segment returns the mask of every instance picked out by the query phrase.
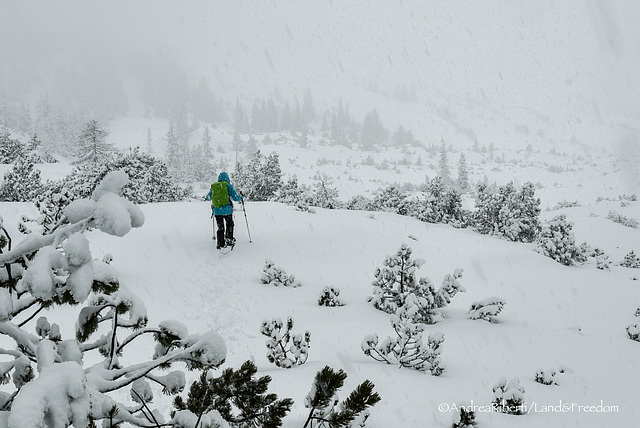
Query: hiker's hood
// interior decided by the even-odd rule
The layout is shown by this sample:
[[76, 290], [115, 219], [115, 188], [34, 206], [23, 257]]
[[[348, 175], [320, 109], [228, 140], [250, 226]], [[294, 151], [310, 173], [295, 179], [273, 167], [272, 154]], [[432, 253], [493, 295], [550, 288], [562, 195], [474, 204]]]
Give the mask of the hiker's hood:
[[230, 183], [230, 179], [228, 174], [225, 172], [221, 172], [218, 177], [218, 181], [225, 181], [228, 183]]

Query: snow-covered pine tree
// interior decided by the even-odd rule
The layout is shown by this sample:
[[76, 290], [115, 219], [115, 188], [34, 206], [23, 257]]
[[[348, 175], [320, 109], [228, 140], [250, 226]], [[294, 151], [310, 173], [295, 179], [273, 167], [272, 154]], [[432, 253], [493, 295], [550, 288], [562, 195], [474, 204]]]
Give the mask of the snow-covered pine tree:
[[171, 121], [169, 123], [169, 127], [165, 136], [166, 145], [165, 152], [166, 163], [169, 171], [177, 177], [181, 179], [182, 169], [182, 162], [181, 158], [183, 154], [181, 150], [181, 145], [178, 137], [175, 123]]
[[[0, 255], [0, 332], [6, 339], [15, 343], [15, 348], [0, 351], [15, 360], [3, 363], [4, 374], [13, 380], [13, 387], [1, 393], [3, 406], [0, 412], [0, 418], [8, 427], [39, 428], [45, 419], [48, 426], [65, 427], [72, 425], [78, 427], [95, 426], [95, 422], [105, 420], [113, 426], [122, 422], [135, 426], [157, 426], [155, 415], [144, 402], [139, 407], [130, 407], [117, 401], [122, 395], [117, 392], [130, 387], [149, 396], [145, 377], [163, 386], [166, 393], [175, 394], [184, 387], [184, 374], [179, 370], [165, 374], [156, 370], [177, 363], [184, 363], [187, 369], [207, 369], [221, 365], [226, 357], [226, 348], [223, 339], [215, 332], [190, 335], [185, 326], [177, 321], [163, 321], [156, 327], [149, 327], [144, 303], [130, 292], [121, 288], [116, 273], [108, 263], [93, 260], [88, 241], [83, 232], [89, 229], [97, 229], [114, 236], [123, 236], [133, 228], [143, 226], [144, 216], [137, 206], [120, 195], [127, 180], [125, 172], [118, 171], [107, 175], [89, 199], [76, 200], [65, 209], [65, 219], [55, 231], [48, 235], [32, 236]], [[80, 304], [75, 338], [64, 339], [57, 324], [51, 322], [44, 316], [33, 322], [43, 308], [48, 308], [48, 317], [55, 316], [57, 306]], [[124, 356], [130, 344], [144, 335], [151, 335], [157, 343], [154, 355], [140, 361]], [[89, 353], [97, 351], [102, 357], [102, 362], [85, 367], [85, 362], [98, 360], [99, 355], [90, 358]]]
[[373, 210], [372, 204], [372, 200], [362, 195], [356, 195], [349, 199], [345, 205], [345, 208], [349, 210], [362, 210], [364, 211], [369, 210]]
[[83, 127], [77, 139], [78, 147], [76, 154], [78, 158], [78, 163], [82, 165], [100, 163], [109, 158], [114, 149], [112, 145], [106, 141], [109, 133], [97, 120], [91, 118]]
[[445, 190], [449, 190], [453, 185], [453, 181], [448, 163], [448, 158], [447, 149], [443, 138], [441, 143], [440, 156], [438, 166], [438, 175], [441, 179]]
[[525, 183], [519, 191], [512, 182], [509, 182], [506, 186], [501, 186], [495, 192], [484, 183], [478, 183], [475, 206], [476, 210], [473, 215], [474, 226], [479, 233], [496, 235], [516, 242], [532, 242], [537, 235], [539, 226], [540, 200], [534, 197], [535, 189], [532, 183]]
[[231, 174], [236, 188], [241, 189], [247, 198], [256, 201], [266, 201], [275, 198], [278, 190], [282, 185], [282, 174], [279, 162], [279, 158], [278, 154], [274, 152], [265, 158], [258, 149], [252, 155], [250, 160], [245, 165], [237, 161], [235, 171]]
[[299, 187], [298, 182], [297, 176], [293, 174], [276, 192], [275, 199], [276, 201], [290, 205], [294, 205], [301, 201], [302, 197], [303, 190]]
[[408, 199], [408, 193], [404, 191], [397, 185], [390, 185], [385, 188], [378, 190], [374, 196], [368, 208], [371, 210], [395, 213], [402, 215], [409, 215], [413, 210], [412, 205]]
[[409, 215], [425, 222], [434, 223], [445, 223], [453, 225], [455, 227], [465, 227], [468, 222], [469, 213], [462, 209], [462, 201], [460, 192], [456, 189], [445, 190], [441, 177], [437, 176], [420, 187], [420, 189], [424, 194], [411, 201]]
[[283, 185], [282, 176], [282, 171], [280, 165], [279, 156], [277, 152], [273, 152], [267, 156], [261, 168], [261, 179], [263, 180], [260, 193], [264, 200], [272, 200], [275, 196], [279, 188]]
[[249, 132], [250, 126], [248, 116], [245, 109], [238, 99], [234, 110], [234, 130], [236, 134], [243, 134]]
[[458, 164], [458, 175], [456, 185], [457, 188], [461, 194], [467, 194], [471, 189], [468, 170], [465, 154], [461, 152]]
[[495, 411], [515, 415], [522, 415], [526, 413], [525, 405], [524, 388], [520, 383], [518, 378], [514, 378], [507, 382], [506, 378], [502, 377], [492, 388], [494, 394], [492, 402], [492, 407]]
[[374, 274], [375, 279], [372, 283], [373, 287], [373, 295], [369, 299], [375, 308], [391, 314], [394, 314], [399, 308], [403, 306], [408, 295], [416, 290], [417, 283], [416, 272], [425, 262], [422, 258], [414, 260], [411, 258], [412, 250], [409, 246], [403, 243], [394, 256], [389, 256], [385, 259], [383, 268], [377, 268]]
[[304, 335], [291, 333], [294, 323], [292, 317], [288, 317], [285, 325], [280, 318], [275, 318], [271, 320], [263, 320], [260, 330], [261, 334], [268, 337], [266, 344], [268, 350], [267, 355], [268, 360], [279, 367], [290, 368], [296, 365], [302, 365], [308, 360], [308, 351], [310, 340], [310, 331], [305, 331]]
[[34, 163], [56, 163], [57, 161], [51, 154], [49, 151], [44, 151], [42, 148], [42, 142], [38, 137], [37, 133], [33, 133], [31, 137], [27, 143], [26, 151], [25, 155], [30, 156], [33, 160]]
[[0, 164], [9, 164], [13, 163], [18, 159], [24, 156], [25, 148], [19, 140], [10, 138], [11, 134], [7, 128], [3, 127], [4, 128], [0, 128]]
[[303, 97], [302, 114], [304, 122], [307, 123], [316, 120], [316, 114], [314, 102], [312, 97], [310, 88], [307, 86]]
[[440, 360], [441, 346], [444, 341], [444, 336], [442, 332], [430, 333], [425, 343], [423, 336], [427, 326], [425, 324], [412, 322], [410, 316], [391, 315], [390, 320], [397, 337], [387, 337], [381, 344], [376, 333], [365, 336], [361, 344], [361, 348], [365, 354], [377, 361], [389, 364], [396, 364], [402, 367], [411, 368], [423, 372], [430, 371], [432, 375], [439, 376], [445, 369]]
[[635, 253], [632, 249], [630, 252], [626, 254], [624, 258], [620, 264], [620, 266], [628, 268], [640, 268], [640, 259]]
[[42, 191], [42, 184], [39, 170], [34, 168], [34, 164], [31, 156], [16, 158], [13, 168], [5, 173], [2, 185], [0, 188], [0, 201], [17, 202], [21, 202], [34, 201]]
[[249, 137], [246, 144], [245, 143], [244, 149], [247, 154], [251, 154], [255, 153], [258, 149], [258, 143], [254, 135], [253, 134], [249, 136]]
[[423, 259], [411, 260], [412, 249], [403, 243], [401, 247], [394, 256], [387, 257], [382, 268], [376, 269], [373, 284], [373, 295], [368, 298], [378, 310], [397, 315], [401, 312], [408, 315], [414, 322], [432, 324], [440, 321], [443, 317], [440, 310], [449, 304], [452, 298], [459, 292], [466, 289], [457, 281], [462, 275], [462, 269], [456, 269], [453, 274], [445, 275], [441, 287], [437, 290], [429, 278], [423, 277], [418, 280], [416, 278], [416, 271], [425, 263]]
[[361, 146], [363, 150], [371, 151], [378, 145], [383, 145], [387, 140], [387, 132], [381, 123], [379, 115], [376, 109], [374, 109], [366, 114], [362, 124], [361, 133]]
[[339, 306], [343, 306], [347, 303], [343, 299], [339, 297], [340, 293], [340, 288], [327, 286], [323, 290], [323, 291], [318, 300], [318, 306], [328, 306], [332, 307]]
[[468, 318], [473, 320], [482, 319], [494, 323], [496, 322], [496, 318], [502, 310], [506, 302], [505, 300], [494, 296], [494, 297], [487, 298], [477, 302], [473, 302], [468, 313]]
[[201, 374], [200, 379], [191, 385], [186, 402], [181, 396], [176, 396], [173, 403], [176, 411], [172, 412], [172, 421], [174, 428], [215, 427], [230, 426], [281, 427], [282, 420], [293, 404], [292, 398], [279, 399], [275, 393], [267, 393], [269, 384], [273, 378], [267, 375], [254, 380], [257, 369], [256, 365], [250, 361], [246, 361], [237, 371], [230, 368], [225, 369], [219, 377], [212, 377], [206, 371]]
[[590, 256], [594, 258], [596, 263], [596, 268], [602, 270], [610, 270], [610, 265], [611, 263], [609, 259], [609, 255], [602, 250], [598, 248], [594, 248]]
[[546, 370], [539, 369], [536, 373], [534, 379], [538, 383], [545, 385], [558, 385], [556, 377], [557, 373], [556, 370], [553, 369], [545, 371]]
[[536, 240], [536, 246], [535, 251], [553, 259], [558, 262], [567, 266], [571, 266], [577, 263], [584, 263], [588, 257], [575, 242], [575, 238], [572, 231], [573, 223], [567, 220], [566, 214], [561, 214], [542, 224], [540, 232]]
[[626, 332], [630, 339], [636, 341], [640, 342], [640, 324], [636, 323], [637, 324], [631, 324], [626, 327]]
[[288, 275], [284, 269], [275, 265], [273, 261], [266, 259], [261, 278], [261, 282], [264, 284], [272, 284], [276, 286], [280, 286], [281, 285], [286, 287], [290, 286], [294, 288], [302, 286], [302, 284], [296, 280], [294, 275]]
[[367, 379], [355, 388], [344, 401], [340, 402], [337, 392], [344, 384], [347, 375], [341, 368], [337, 373], [330, 366], [326, 366], [321, 370], [317, 372], [310, 391], [305, 398], [305, 405], [310, 411], [303, 428], [310, 427], [316, 422], [316, 427], [334, 428], [345, 427], [364, 427], [370, 413], [370, 408], [380, 401], [380, 395], [373, 391], [375, 385]]

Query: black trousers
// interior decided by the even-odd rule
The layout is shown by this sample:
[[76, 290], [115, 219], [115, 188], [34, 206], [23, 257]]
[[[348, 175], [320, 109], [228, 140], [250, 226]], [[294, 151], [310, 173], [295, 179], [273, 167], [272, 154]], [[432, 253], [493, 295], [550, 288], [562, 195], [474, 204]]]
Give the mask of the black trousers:
[[223, 244], [227, 241], [232, 241], [234, 237], [234, 227], [233, 214], [227, 215], [215, 215], [217, 226], [217, 241], [219, 245]]

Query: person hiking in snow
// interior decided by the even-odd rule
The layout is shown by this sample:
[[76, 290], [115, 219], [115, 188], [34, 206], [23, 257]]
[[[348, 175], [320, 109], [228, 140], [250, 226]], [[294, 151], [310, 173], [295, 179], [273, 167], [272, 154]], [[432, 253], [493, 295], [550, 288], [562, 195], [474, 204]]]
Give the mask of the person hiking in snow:
[[211, 201], [212, 210], [217, 224], [217, 249], [223, 248], [227, 246], [231, 246], [235, 244], [234, 232], [233, 209], [232, 200], [241, 201], [243, 197], [241, 192], [238, 194], [230, 181], [229, 175], [225, 172], [221, 172], [218, 177], [218, 181], [212, 184], [209, 192], [205, 199]]

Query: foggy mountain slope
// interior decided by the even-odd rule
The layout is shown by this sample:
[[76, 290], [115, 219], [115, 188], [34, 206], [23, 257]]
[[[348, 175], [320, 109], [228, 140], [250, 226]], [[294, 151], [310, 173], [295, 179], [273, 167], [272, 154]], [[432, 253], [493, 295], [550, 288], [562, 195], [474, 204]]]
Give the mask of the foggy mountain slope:
[[[232, 104], [239, 100], [248, 108], [256, 97], [272, 96], [282, 102], [300, 98], [308, 86], [320, 111], [335, 106], [341, 97], [358, 120], [375, 107], [387, 128], [394, 130], [400, 122], [422, 140], [495, 141], [504, 144], [553, 143], [573, 140], [591, 145], [610, 144], [639, 129], [638, 77], [640, 66], [635, 59], [639, 41], [633, 27], [640, 17], [640, 8], [631, 1], [607, 5], [588, 1], [526, 4], [496, 1], [473, 6], [465, 2], [427, 3], [420, 1], [387, 2], [273, 1], [267, 2], [251, 1], [226, 2], [194, 1], [187, 3], [139, 1], [88, 5], [72, 1], [32, 8], [11, 0], [4, 4], [3, 23], [10, 29], [11, 41], [1, 46], [12, 55], [4, 67], [9, 69], [25, 55], [36, 57], [40, 75], [47, 73], [47, 55], [67, 61], [71, 70], [74, 60], [87, 65], [78, 71], [132, 74], [140, 86], [159, 69], [150, 57], [177, 63], [188, 80], [196, 81], [204, 75], [214, 92]], [[129, 97], [138, 97], [143, 90], [129, 89]], [[29, 42], [22, 51], [19, 47], [24, 39]], [[56, 66], [56, 73], [64, 72], [64, 67]]]

